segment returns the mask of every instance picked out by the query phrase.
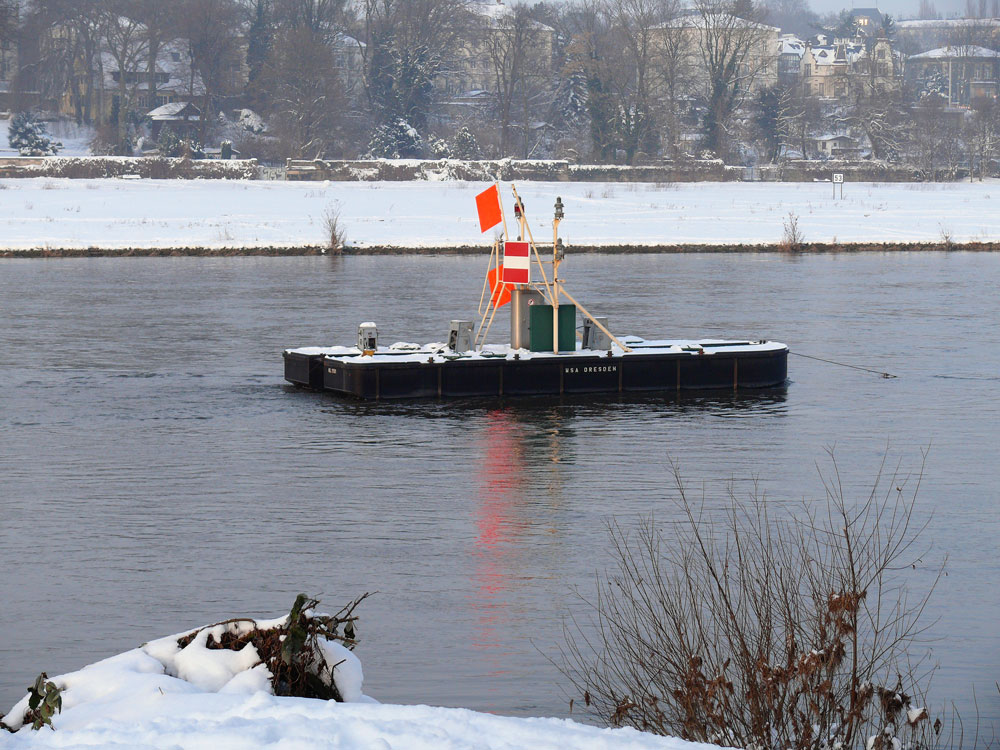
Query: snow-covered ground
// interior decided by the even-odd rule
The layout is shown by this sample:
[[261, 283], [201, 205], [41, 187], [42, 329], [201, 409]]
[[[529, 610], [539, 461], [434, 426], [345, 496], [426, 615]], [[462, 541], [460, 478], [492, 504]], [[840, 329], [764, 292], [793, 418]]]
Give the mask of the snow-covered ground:
[[[487, 245], [492, 236], [479, 234], [474, 197], [486, 184], [456, 182], [342, 182], [320, 183], [250, 181], [78, 180], [37, 178], [0, 180], [0, 248], [243, 247], [321, 245], [326, 243], [325, 215], [336, 211], [350, 246], [441, 247]], [[570, 245], [766, 244], [780, 242], [789, 212], [794, 213], [806, 242], [1000, 241], [1000, 179], [980, 183], [857, 183], [844, 185], [844, 199], [833, 201], [830, 183], [686, 183], [670, 185], [639, 183], [565, 183], [525, 182], [518, 185], [538, 240], [547, 239], [556, 195], [566, 203], [566, 219], [560, 231]], [[511, 206], [509, 185], [502, 185], [506, 206]]]
[[[270, 691], [269, 674], [251, 644], [239, 652], [205, 648], [202, 636], [180, 650], [176, 636], [170, 636], [51, 680], [62, 690], [63, 710], [52, 719], [53, 729], [24, 727], [12, 735], [0, 730], [0, 746], [14, 748], [163, 748], [191, 750], [244, 750], [248, 748], [336, 748], [342, 750], [522, 750], [715, 750], [719, 748], [645, 734], [629, 729], [601, 729], [566, 720], [546, 718], [507, 718], [460, 709], [413, 705], [380, 704], [361, 693], [363, 677], [359, 660], [339, 644], [325, 641], [330, 662], [345, 660], [334, 672], [336, 684], [349, 703], [274, 696]], [[16, 728], [27, 704], [27, 696], [5, 716], [5, 722]]]

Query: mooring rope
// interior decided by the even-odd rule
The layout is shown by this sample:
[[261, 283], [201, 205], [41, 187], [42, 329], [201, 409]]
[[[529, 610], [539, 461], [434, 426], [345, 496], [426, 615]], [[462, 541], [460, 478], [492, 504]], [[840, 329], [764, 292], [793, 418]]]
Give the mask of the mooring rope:
[[791, 351], [789, 353], [799, 356], [831, 364], [850, 368], [872, 373], [877, 374], [886, 379], [893, 379], [898, 376], [889, 373], [872, 369], [844, 363], [818, 357], [797, 352]]

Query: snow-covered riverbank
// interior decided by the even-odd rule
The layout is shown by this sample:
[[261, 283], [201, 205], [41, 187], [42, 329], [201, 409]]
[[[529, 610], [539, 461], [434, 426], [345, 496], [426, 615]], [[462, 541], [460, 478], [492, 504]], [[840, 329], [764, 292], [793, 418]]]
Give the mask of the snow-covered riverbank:
[[[444, 248], [486, 245], [489, 237], [480, 236], [473, 197], [485, 186], [477, 183], [353, 182], [315, 183], [250, 181], [74, 180], [41, 178], [0, 180], [0, 249], [91, 248], [276, 248], [326, 244], [325, 215], [336, 212], [350, 245], [357, 247]], [[830, 183], [688, 183], [672, 185], [637, 183], [523, 183], [518, 185], [538, 240], [546, 238], [555, 196], [562, 196], [567, 208], [562, 230], [569, 246], [772, 244], [782, 240], [783, 222], [792, 212], [806, 242], [994, 242], [1000, 240], [1000, 180], [979, 183], [847, 183], [843, 200], [833, 200]]]
[[[631, 729], [602, 729], [562, 719], [501, 717], [462, 709], [426, 706], [380, 704], [362, 693], [363, 677], [360, 660], [338, 643], [323, 640], [325, 655], [334, 666], [333, 679], [347, 703], [272, 695], [269, 671], [251, 644], [239, 651], [205, 647], [209, 631], [220, 637], [224, 626], [214, 626], [181, 648], [175, 634], [51, 680], [61, 690], [62, 710], [52, 718], [52, 726], [34, 730], [20, 723], [28, 704], [27, 696], [3, 718], [7, 725], [20, 730], [12, 735], [0, 730], [0, 746], [17, 748], [163, 748], [191, 750], [244, 750], [248, 748], [335, 748], [339, 750], [522, 750], [719, 750], [714, 747], [644, 734]], [[281, 619], [254, 623], [263, 629], [286, 621]]]

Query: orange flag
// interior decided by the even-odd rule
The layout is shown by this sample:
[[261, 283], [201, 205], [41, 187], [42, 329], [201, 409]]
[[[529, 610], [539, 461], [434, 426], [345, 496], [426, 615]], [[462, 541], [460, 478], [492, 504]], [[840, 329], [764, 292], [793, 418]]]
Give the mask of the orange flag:
[[499, 194], [496, 184], [476, 196], [476, 201], [479, 219], [481, 228], [481, 232], [485, 232], [498, 224], [502, 221], [502, 217]]
[[496, 307], [502, 306], [510, 302], [511, 298], [510, 285], [502, 282], [504, 265], [500, 265], [488, 271], [487, 278], [491, 291], [491, 302]]

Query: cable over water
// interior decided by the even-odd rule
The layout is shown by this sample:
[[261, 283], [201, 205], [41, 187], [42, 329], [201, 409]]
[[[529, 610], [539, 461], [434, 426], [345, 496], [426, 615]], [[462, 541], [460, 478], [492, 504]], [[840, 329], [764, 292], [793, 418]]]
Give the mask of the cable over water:
[[839, 362], [810, 355], [804, 354], [798, 352], [790, 351], [789, 353], [794, 355], [819, 361], [826, 363], [877, 374], [886, 379], [893, 379], [898, 376], [889, 373], [873, 369]]

